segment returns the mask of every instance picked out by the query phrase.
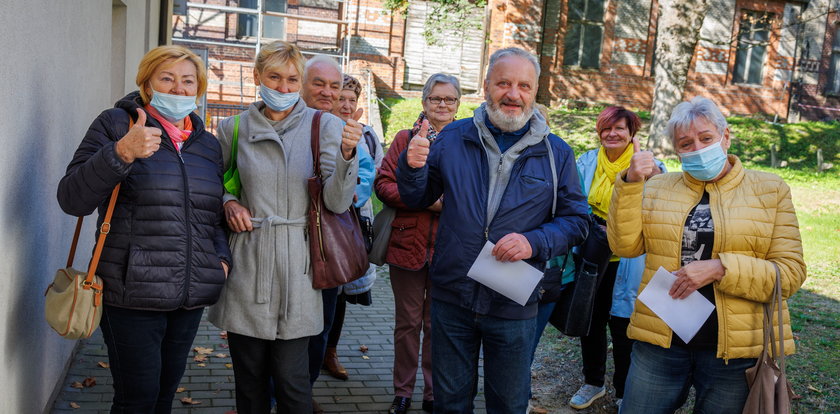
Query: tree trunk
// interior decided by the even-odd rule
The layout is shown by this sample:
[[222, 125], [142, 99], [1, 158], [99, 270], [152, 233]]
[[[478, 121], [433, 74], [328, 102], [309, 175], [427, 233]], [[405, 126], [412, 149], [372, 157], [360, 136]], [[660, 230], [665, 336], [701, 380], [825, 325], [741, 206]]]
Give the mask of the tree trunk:
[[691, 61], [697, 44], [704, 17], [709, 5], [709, 0], [661, 0], [655, 68], [655, 85], [652, 109], [652, 115], [648, 145], [649, 150], [659, 157], [673, 154], [673, 145], [667, 135], [666, 126], [674, 107], [683, 100], [685, 84]]

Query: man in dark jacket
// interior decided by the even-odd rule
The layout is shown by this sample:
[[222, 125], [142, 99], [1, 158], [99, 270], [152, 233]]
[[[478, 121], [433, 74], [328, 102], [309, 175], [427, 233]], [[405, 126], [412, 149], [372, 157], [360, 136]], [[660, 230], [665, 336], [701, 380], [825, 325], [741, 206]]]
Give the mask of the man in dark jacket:
[[507, 263], [523, 260], [542, 271], [548, 258], [563, 254], [586, 237], [587, 206], [581, 190], [572, 150], [564, 141], [550, 133], [544, 118], [533, 108], [540, 68], [536, 58], [522, 49], [508, 48], [497, 51], [491, 56], [484, 85], [486, 102], [474, 111], [474, 117], [454, 122], [439, 133], [435, 146], [430, 148], [422, 132], [413, 138], [399, 160], [397, 178], [401, 199], [412, 208], [425, 208], [444, 194], [444, 202], [431, 272], [432, 288], [432, 345], [435, 406], [448, 413], [471, 413], [476, 392], [479, 350], [483, 345], [486, 405], [488, 413], [524, 413], [527, 409], [530, 384], [530, 351], [535, 333], [538, 294], [535, 288], [525, 307], [468, 277], [467, 273], [486, 242], [496, 243], [492, 253], [496, 260]]

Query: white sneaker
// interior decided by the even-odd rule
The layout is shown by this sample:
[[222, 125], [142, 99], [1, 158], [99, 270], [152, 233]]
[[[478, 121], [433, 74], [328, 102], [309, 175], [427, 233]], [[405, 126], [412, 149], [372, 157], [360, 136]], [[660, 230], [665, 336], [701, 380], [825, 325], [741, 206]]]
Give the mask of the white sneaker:
[[604, 386], [598, 387], [588, 384], [584, 384], [574, 395], [571, 399], [569, 405], [576, 409], [581, 409], [589, 407], [595, 400], [604, 396], [606, 390]]
[[617, 407], [620, 411], [621, 407], [623, 401], [623, 398], [618, 398], [616, 401], [616, 402]]

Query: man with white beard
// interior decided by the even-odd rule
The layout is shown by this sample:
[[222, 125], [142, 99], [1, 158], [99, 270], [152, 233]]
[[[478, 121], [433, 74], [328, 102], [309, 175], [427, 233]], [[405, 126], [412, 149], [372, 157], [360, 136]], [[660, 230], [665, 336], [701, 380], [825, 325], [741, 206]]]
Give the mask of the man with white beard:
[[438, 133], [435, 145], [430, 148], [423, 125], [400, 158], [396, 175], [402, 202], [413, 208], [425, 208], [443, 196], [443, 207], [430, 271], [432, 284], [431, 325], [435, 413], [471, 413], [477, 389], [479, 350], [483, 347], [486, 409], [488, 413], [523, 413], [527, 410], [530, 385], [530, 353], [535, 334], [539, 285], [523, 306], [468, 277], [467, 273], [487, 241], [494, 243], [491, 254], [500, 262], [524, 261], [542, 271], [550, 258], [562, 255], [585, 238], [587, 230], [587, 203], [582, 193], [572, 150], [565, 142], [550, 132], [545, 120], [534, 107], [540, 68], [535, 56], [519, 48], [507, 48], [495, 52], [490, 59], [484, 84], [485, 103], [475, 110], [474, 117], [453, 122]]

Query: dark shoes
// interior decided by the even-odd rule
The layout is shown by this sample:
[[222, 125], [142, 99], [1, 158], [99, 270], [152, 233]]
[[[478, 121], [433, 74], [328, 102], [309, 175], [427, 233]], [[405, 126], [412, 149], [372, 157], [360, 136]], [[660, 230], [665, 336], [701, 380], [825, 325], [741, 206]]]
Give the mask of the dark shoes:
[[337, 351], [335, 347], [328, 347], [326, 350], [324, 362], [322, 367], [333, 377], [342, 380], [348, 380], [348, 374], [346, 370], [342, 365], [338, 359], [337, 355]]
[[[394, 399], [389, 409], [388, 414], [406, 414], [411, 404], [411, 399], [406, 397], [402, 397], [397, 396]], [[424, 403], [424, 409], [425, 407], [425, 401]]]
[[434, 411], [434, 401], [426, 400], [425, 399], [422, 403], [422, 410], [426, 412], [433, 413]]

